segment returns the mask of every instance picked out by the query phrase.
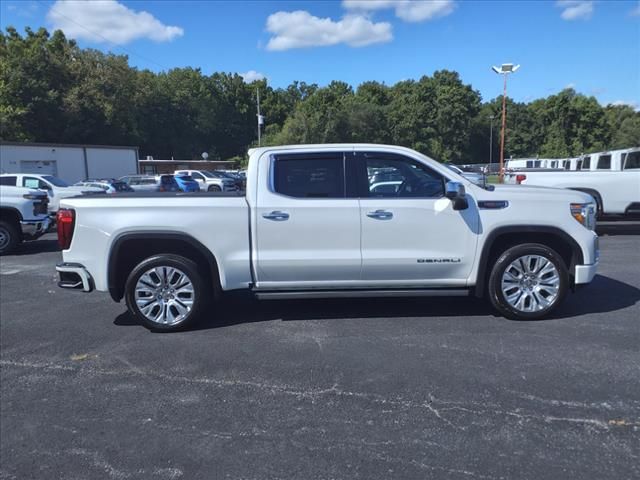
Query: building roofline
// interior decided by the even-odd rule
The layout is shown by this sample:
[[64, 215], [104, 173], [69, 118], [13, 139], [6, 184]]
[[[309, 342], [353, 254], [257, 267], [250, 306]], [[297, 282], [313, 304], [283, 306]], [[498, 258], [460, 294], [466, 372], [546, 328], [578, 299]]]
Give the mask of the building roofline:
[[46, 147], [76, 148], [92, 148], [115, 149], [129, 149], [138, 151], [140, 147], [136, 146], [124, 146], [106, 145], [84, 144], [51, 143], [31, 142], [22, 142], [8, 141], [0, 140], [0, 145], [15, 146], [23, 146]]

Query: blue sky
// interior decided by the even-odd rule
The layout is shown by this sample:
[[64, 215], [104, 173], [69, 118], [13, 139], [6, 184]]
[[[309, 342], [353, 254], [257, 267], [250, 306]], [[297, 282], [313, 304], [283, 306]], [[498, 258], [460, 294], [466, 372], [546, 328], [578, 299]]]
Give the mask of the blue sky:
[[528, 101], [555, 93], [568, 86], [588, 95], [594, 95], [603, 104], [624, 102], [640, 108], [640, 2], [571, 0], [543, 1], [438, 0], [432, 3], [407, 0], [283, 1], [126, 1], [106, 0], [101, 2], [1, 0], [1, 26], [62, 28], [69, 37], [76, 38], [81, 46], [127, 54], [132, 65], [156, 71], [185, 66], [199, 67], [206, 74], [216, 71], [263, 74], [272, 86], [283, 87], [296, 80], [323, 85], [336, 78], [354, 85], [366, 80], [376, 80], [391, 84], [404, 79], [416, 79], [440, 69], [457, 70], [464, 81], [480, 91], [485, 101], [501, 94], [501, 80], [489, 67], [505, 62], [519, 63], [523, 67], [509, 79], [509, 95], [520, 101]]

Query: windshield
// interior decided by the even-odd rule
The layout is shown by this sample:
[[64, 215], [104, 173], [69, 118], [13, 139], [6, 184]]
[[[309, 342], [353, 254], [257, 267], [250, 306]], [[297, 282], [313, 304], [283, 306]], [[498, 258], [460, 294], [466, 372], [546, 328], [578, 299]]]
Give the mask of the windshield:
[[44, 175], [46, 176], [42, 176], [42, 178], [57, 187], [69, 187], [69, 184], [68, 184], [59, 178], [48, 175]]

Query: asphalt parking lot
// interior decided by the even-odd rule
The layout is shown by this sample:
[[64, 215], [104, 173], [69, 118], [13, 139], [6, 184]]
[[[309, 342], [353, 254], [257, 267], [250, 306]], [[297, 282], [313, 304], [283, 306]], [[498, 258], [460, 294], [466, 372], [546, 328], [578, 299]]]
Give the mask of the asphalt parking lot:
[[0, 259], [0, 461], [0, 479], [179, 479], [349, 479], [358, 478], [530, 479], [640, 478], [640, 228], [605, 227], [600, 272], [592, 284], [569, 297], [554, 319], [534, 322], [513, 322], [495, 316], [483, 302], [471, 298], [248, 302], [240, 299], [231, 300], [194, 330], [175, 334], [154, 334], [131, 321], [123, 304], [114, 304], [106, 294], [68, 292], [57, 289], [53, 266], [61, 258], [52, 235], [22, 248], [17, 254]]

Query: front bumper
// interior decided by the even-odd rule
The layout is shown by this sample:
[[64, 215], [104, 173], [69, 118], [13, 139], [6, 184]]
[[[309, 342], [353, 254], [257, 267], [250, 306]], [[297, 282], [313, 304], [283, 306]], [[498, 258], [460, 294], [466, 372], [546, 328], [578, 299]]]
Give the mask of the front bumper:
[[51, 222], [49, 218], [38, 220], [25, 220], [20, 222], [21, 226], [22, 235], [25, 240], [34, 240], [46, 233], [49, 227]]
[[83, 265], [76, 263], [61, 263], [56, 265], [56, 271], [58, 272], [59, 278], [58, 286], [61, 288], [70, 289], [81, 290], [84, 292], [91, 292], [94, 287], [93, 279]]
[[597, 272], [598, 262], [590, 265], [576, 265], [575, 269], [574, 278], [574, 283], [577, 285], [590, 283], [593, 279]]

